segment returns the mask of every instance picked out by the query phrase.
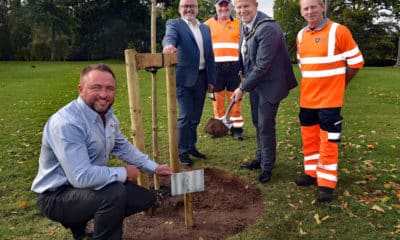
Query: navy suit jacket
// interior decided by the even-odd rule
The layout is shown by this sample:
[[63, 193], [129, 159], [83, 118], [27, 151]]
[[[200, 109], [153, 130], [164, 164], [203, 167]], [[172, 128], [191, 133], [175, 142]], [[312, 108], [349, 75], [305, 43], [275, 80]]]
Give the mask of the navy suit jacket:
[[[199, 68], [199, 57], [200, 52], [193, 34], [186, 22], [180, 18], [178, 19], [172, 19], [167, 21], [165, 35], [162, 44], [164, 47], [171, 44], [177, 48], [178, 58], [178, 62], [176, 68], [176, 83], [178, 86], [189, 87], [193, 86], [197, 79]], [[210, 29], [207, 25], [200, 23], [199, 27], [202, 35], [203, 40], [205, 63], [205, 67], [208, 83], [215, 85], [216, 71], [216, 65], [215, 63], [212, 45]]]
[[[259, 11], [253, 24], [253, 29], [261, 20], [266, 19], [268, 20], [259, 24], [253, 35], [247, 41], [247, 53], [243, 59], [241, 52], [239, 59], [245, 79], [240, 86], [246, 91], [255, 91], [263, 102], [267, 101], [273, 104], [277, 103], [289, 95], [289, 90], [297, 86], [297, 84], [290, 59], [283, 32], [279, 25], [271, 18]], [[242, 48], [244, 35], [243, 32], [243, 26], [241, 26], [241, 34], [239, 50]]]

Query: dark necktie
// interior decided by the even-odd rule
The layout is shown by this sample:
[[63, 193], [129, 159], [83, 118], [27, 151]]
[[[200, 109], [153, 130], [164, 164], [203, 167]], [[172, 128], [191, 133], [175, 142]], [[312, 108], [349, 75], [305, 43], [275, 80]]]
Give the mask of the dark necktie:
[[249, 28], [246, 26], [244, 26], [243, 31], [244, 35], [248, 35], [249, 31]]

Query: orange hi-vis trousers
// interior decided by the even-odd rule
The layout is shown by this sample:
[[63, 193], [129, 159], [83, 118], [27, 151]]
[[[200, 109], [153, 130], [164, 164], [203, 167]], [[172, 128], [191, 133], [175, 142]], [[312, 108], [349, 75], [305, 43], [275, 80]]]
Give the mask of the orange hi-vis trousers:
[[[213, 101], [213, 105], [214, 117], [217, 119], [222, 119], [226, 112], [226, 102], [225, 97], [227, 97], [227, 101], [230, 103], [233, 92], [231, 91], [221, 91], [217, 92], [214, 92], [215, 101]], [[228, 120], [229, 120], [233, 122], [233, 127], [236, 128], [243, 128], [244, 122], [244, 120], [241, 114], [242, 113], [241, 102], [236, 102], [233, 106], [229, 115], [230, 116]]]
[[317, 182], [318, 186], [326, 187], [331, 188], [335, 188], [337, 183], [338, 177], [338, 173], [337, 169], [338, 165], [338, 142], [328, 141], [328, 131], [322, 130], [319, 124], [308, 126], [301, 126], [301, 131], [303, 143], [302, 149], [304, 154], [304, 164], [305, 174], [315, 178], [317, 178]]

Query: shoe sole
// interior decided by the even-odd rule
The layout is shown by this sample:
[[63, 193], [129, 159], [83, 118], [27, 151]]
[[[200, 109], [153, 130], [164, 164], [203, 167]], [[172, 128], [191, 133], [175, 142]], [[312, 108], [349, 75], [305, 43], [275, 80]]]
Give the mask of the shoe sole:
[[257, 170], [262, 168], [260, 167], [252, 167], [240, 166], [240, 169], [253, 170]]
[[188, 163], [180, 162], [181, 166], [182, 165], [190, 166], [194, 164], [192, 163]]

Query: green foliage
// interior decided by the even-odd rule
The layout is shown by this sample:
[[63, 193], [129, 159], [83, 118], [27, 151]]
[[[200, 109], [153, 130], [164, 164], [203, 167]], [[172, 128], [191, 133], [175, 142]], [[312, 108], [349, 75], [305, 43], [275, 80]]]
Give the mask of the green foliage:
[[305, 24], [304, 20], [300, 14], [299, 5], [298, 0], [275, 0], [274, 5], [274, 17], [282, 28], [285, 35], [286, 41], [288, 48], [292, 61], [296, 61], [296, 37], [299, 30], [303, 28]]
[[[344, 118], [343, 137], [340, 147], [339, 183], [332, 203], [315, 204], [316, 189], [312, 187], [297, 187], [293, 182], [303, 171], [298, 113], [298, 87], [281, 103], [277, 119], [278, 157], [271, 182], [263, 185], [255, 183], [257, 172], [238, 169], [239, 164], [253, 159], [255, 150], [255, 130], [251, 123], [248, 95], [243, 98], [243, 115], [245, 119], [244, 141], [238, 142], [229, 137], [212, 139], [200, 130], [212, 115], [212, 104], [207, 98], [202, 119], [198, 131], [198, 148], [210, 158], [206, 161], [196, 162], [195, 167], [211, 167], [223, 169], [260, 188], [265, 198], [265, 210], [255, 224], [236, 236], [229, 238], [233, 240], [298, 239], [353, 239], [396, 239], [400, 239], [400, 177], [400, 128], [400, 94], [400, 68], [374, 68], [368, 67], [361, 70], [348, 87], [342, 114]], [[30, 191], [31, 182], [36, 174], [43, 126], [52, 113], [77, 97], [77, 86], [80, 72], [89, 62], [4, 62], [0, 63], [2, 77], [0, 84], [0, 105], [2, 112], [0, 119], [0, 239], [43, 239], [71, 239], [71, 234], [59, 224], [44, 218], [36, 209], [36, 195]], [[118, 84], [114, 109], [121, 123], [123, 133], [127, 136], [131, 134], [125, 63], [120, 61], [106, 61], [116, 73]], [[157, 75], [159, 147], [160, 162], [168, 163], [168, 136], [164, 71], [160, 69]], [[139, 74], [145, 133], [146, 152], [151, 154], [151, 76], [142, 70]], [[296, 74], [299, 78], [298, 67], [294, 66]]]
[[[393, 59], [397, 56], [396, 52], [400, 46], [398, 43], [400, 29], [399, 20], [399, 1], [390, 2], [386, 1], [347, 1], [331, 0], [329, 3], [328, 17], [332, 20], [342, 24], [349, 28], [352, 33], [362, 52], [367, 65], [394, 65]], [[299, 0], [276, 0], [274, 4], [274, 17], [281, 25], [286, 35], [286, 39], [291, 56], [295, 60], [295, 41], [297, 33], [305, 24], [304, 19], [300, 16]], [[385, 21], [375, 22], [380, 16], [392, 17], [394, 21]], [[384, 10], [391, 10], [391, 13]]]
[[[198, 2], [198, 13], [197, 17], [199, 20], [203, 22], [215, 14], [215, 10], [214, 6], [215, 2], [214, 0], [197, 0]], [[171, 2], [170, 2], [163, 7], [165, 7], [163, 11], [163, 18], [166, 22], [167, 19], [171, 19], [180, 18], [180, 16], [178, 10], [179, 4], [179, 0], [171, 0]]]

